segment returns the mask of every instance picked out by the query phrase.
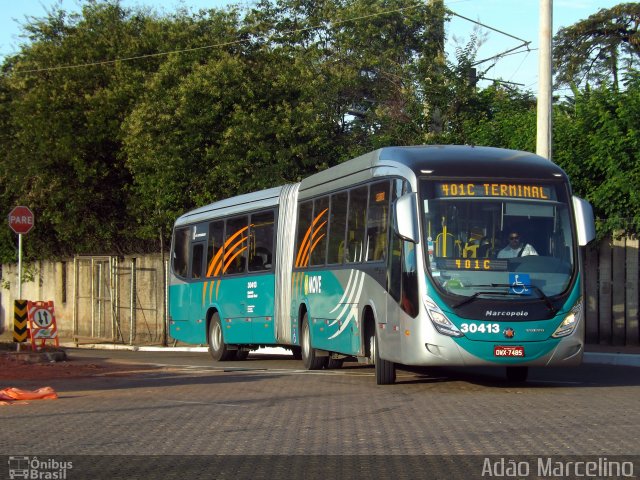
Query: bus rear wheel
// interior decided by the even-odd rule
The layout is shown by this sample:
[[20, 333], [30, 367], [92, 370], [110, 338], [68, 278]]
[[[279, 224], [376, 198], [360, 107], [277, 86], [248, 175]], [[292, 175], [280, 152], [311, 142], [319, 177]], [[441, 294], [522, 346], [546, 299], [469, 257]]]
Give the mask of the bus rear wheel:
[[518, 367], [515, 366], [511, 367], [506, 367], [506, 377], [509, 382], [518, 383], [526, 382], [528, 375], [528, 367], [518, 366]]
[[317, 370], [322, 369], [326, 361], [326, 357], [321, 357], [317, 356], [316, 351], [311, 345], [311, 337], [307, 313], [305, 313], [302, 321], [301, 332], [301, 351], [303, 363], [307, 370]]
[[227, 345], [224, 342], [220, 318], [217, 312], [212, 315], [209, 327], [209, 334], [208, 339], [209, 347], [209, 351], [214, 360], [219, 361], [227, 361], [235, 358], [236, 351], [228, 349]]
[[376, 383], [379, 385], [386, 385], [395, 383], [396, 377], [396, 367], [394, 362], [388, 361], [381, 358], [380, 359], [377, 336], [374, 330], [370, 335], [369, 341], [370, 357], [370, 361], [374, 362], [376, 377]]

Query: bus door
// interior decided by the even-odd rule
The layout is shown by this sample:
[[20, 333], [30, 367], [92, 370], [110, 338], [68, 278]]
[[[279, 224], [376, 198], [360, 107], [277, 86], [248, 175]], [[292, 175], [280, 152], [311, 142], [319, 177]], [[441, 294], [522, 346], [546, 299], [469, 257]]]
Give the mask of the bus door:
[[276, 329], [274, 315], [275, 294], [274, 259], [274, 248], [275, 220], [274, 211], [253, 213], [250, 218], [248, 253], [248, 274], [246, 278], [245, 315], [250, 320], [252, 340], [253, 343], [271, 344], [276, 343]]
[[202, 293], [205, 274], [205, 266], [207, 242], [207, 236], [208, 224], [199, 224], [192, 227], [191, 235], [189, 277], [190, 282], [189, 292], [190, 300], [188, 312], [189, 317], [195, 325], [195, 328], [203, 331], [206, 326], [206, 307]]
[[[417, 315], [419, 307], [418, 302], [418, 292], [416, 246], [413, 242], [404, 240], [390, 227], [389, 255], [387, 280], [387, 296], [386, 323], [383, 329], [378, 329], [381, 341], [383, 341], [388, 349], [389, 357], [398, 361], [401, 357], [401, 342], [404, 330], [403, 319], [408, 319], [407, 315], [413, 318]], [[401, 180], [395, 180], [393, 184], [392, 198], [394, 202], [407, 190], [407, 185]]]
[[224, 254], [221, 260], [222, 270], [222, 277], [219, 292], [219, 302], [222, 313], [222, 320], [225, 339], [226, 343], [252, 343], [251, 319], [248, 315], [247, 300], [250, 289], [247, 288], [247, 256], [249, 232], [248, 215], [227, 219], [224, 237]]
[[183, 227], [175, 230], [173, 240], [171, 264], [171, 271], [173, 277], [169, 291], [170, 299], [170, 315], [173, 320], [178, 321], [185, 321], [189, 318], [187, 310], [190, 300], [188, 284], [186, 283], [188, 275], [188, 269], [189, 265], [188, 261], [189, 249], [190, 227]]

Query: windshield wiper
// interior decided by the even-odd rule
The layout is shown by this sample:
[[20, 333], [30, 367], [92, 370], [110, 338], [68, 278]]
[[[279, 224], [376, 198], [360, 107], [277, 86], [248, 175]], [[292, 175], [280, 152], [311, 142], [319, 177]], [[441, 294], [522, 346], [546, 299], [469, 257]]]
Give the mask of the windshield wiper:
[[[513, 295], [509, 292], [493, 291], [481, 291], [477, 292], [458, 303], [452, 306], [453, 308], [457, 308], [471, 302], [477, 298], [481, 295], [491, 295], [506, 296]], [[500, 285], [491, 285], [470, 285], [473, 287], [496, 287]]]
[[[480, 291], [466, 298], [452, 307], [457, 308], [469, 303], [477, 298], [481, 295], [492, 295], [505, 296], [516, 295], [520, 296], [521, 294], [514, 293], [509, 291], [502, 292], [498, 291]], [[540, 299], [542, 299], [547, 307], [553, 314], [557, 313], [557, 309], [543, 291], [539, 287], [532, 285], [525, 286], [535, 291]], [[493, 288], [505, 288], [512, 289], [512, 284], [494, 284], [482, 285], [468, 285], [472, 287]]]

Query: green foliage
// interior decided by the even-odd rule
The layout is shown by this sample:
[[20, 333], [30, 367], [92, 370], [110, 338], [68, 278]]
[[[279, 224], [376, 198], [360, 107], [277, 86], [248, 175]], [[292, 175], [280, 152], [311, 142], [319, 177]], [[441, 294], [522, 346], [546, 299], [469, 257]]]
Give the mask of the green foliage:
[[609, 9], [602, 9], [588, 18], [568, 27], [560, 29], [554, 40], [553, 53], [557, 85], [593, 85], [608, 84], [618, 89], [619, 72], [627, 72], [637, 67], [640, 56], [640, 2], [621, 3]]
[[603, 232], [624, 231], [636, 234], [640, 229], [640, 196], [637, 189], [640, 184], [640, 105], [640, 82], [629, 83], [627, 91], [621, 92], [602, 86], [594, 90], [576, 91], [575, 100], [556, 109], [554, 134], [555, 138], [554, 159], [572, 178], [574, 190], [592, 203], [599, 220], [599, 229]]

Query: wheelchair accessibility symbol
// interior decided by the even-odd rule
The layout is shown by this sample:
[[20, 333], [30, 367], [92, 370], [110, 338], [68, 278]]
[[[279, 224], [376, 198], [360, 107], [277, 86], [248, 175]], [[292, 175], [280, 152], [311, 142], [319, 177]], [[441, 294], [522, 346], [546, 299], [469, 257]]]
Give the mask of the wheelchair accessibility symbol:
[[510, 273], [509, 276], [510, 289], [510, 293], [521, 295], [529, 295], [531, 283], [530, 282], [530, 274], [522, 274]]

